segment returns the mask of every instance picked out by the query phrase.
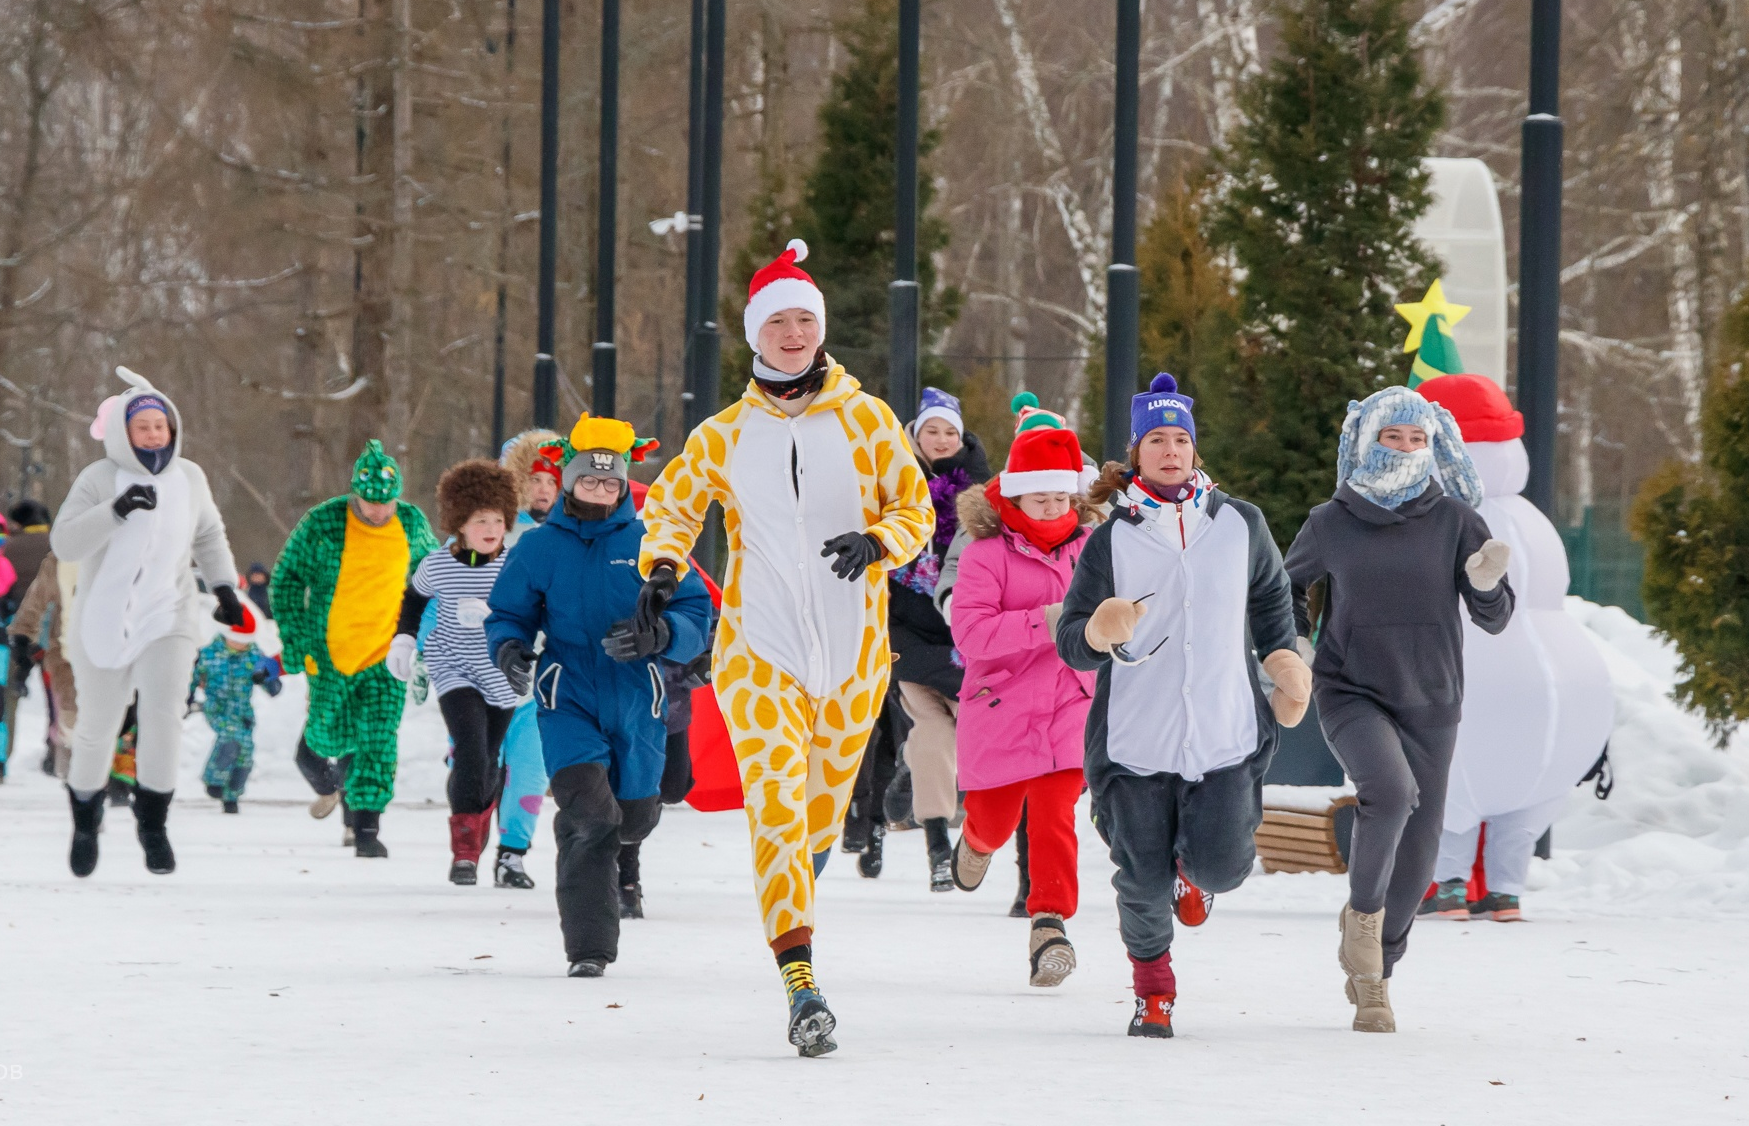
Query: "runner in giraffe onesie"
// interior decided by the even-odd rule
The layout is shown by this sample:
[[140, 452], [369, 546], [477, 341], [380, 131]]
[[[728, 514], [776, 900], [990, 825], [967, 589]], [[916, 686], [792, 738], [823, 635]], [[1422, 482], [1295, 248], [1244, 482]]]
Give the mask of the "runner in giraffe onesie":
[[407, 689], [389, 673], [385, 661], [396, 630], [402, 594], [420, 560], [439, 546], [425, 517], [415, 505], [399, 501], [403, 481], [397, 464], [373, 438], [354, 465], [351, 494], [322, 502], [306, 513], [291, 535], [273, 571], [269, 597], [281, 634], [285, 672], [307, 674], [309, 702], [306, 724], [297, 749], [297, 765], [318, 795], [309, 810], [318, 818], [331, 814], [343, 784], [357, 857], [387, 857], [388, 851], [378, 838], [381, 813], [391, 799], [397, 762], [397, 733]]
[[741, 399], [697, 428], [648, 493], [640, 567], [647, 580], [640, 597], [639, 619], [659, 613], [677, 584], [712, 501], [723, 505], [729, 553], [722, 612], [713, 654], [713, 681], [740, 767], [753, 845], [755, 881], [767, 939], [776, 955], [790, 1003], [789, 1039], [805, 1057], [833, 1051], [835, 1020], [814, 982], [811, 962], [815, 880], [839, 834], [861, 757], [887, 687], [891, 664], [887, 633], [887, 574], [917, 556], [936, 528], [927, 486], [892, 409], [860, 387], [824, 350], [824, 295], [796, 264], [806, 256], [806, 244], [793, 239], [784, 253], [752, 276], [743, 329], [754, 354], [752, 379]]

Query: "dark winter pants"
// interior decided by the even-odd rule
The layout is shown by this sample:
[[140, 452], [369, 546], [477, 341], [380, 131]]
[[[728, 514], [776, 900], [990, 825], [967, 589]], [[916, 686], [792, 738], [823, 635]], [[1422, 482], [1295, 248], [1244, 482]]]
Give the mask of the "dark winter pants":
[[500, 766], [500, 751], [514, 709], [489, 706], [480, 692], [472, 688], [457, 688], [443, 694], [438, 702], [452, 742], [452, 762], [448, 785], [451, 813], [468, 815], [488, 812], [497, 800], [502, 786], [503, 772]]
[[1350, 904], [1356, 912], [1366, 914], [1386, 910], [1382, 934], [1386, 977], [1403, 956], [1416, 910], [1431, 880], [1437, 859], [1449, 774], [1457, 731], [1456, 726], [1422, 727], [1403, 723], [1368, 702], [1345, 701], [1325, 733], [1332, 751], [1356, 787], [1358, 799], [1349, 855]]
[[971, 847], [984, 854], [996, 851], [1013, 835], [1025, 812], [1028, 820], [1030, 836], [1027, 868], [1031, 883], [1026, 906], [1029, 914], [1054, 913], [1068, 920], [1078, 908], [1078, 845], [1075, 826], [1075, 807], [1083, 787], [1083, 771], [1078, 767], [990, 789], [968, 791], [965, 796], [966, 817], [961, 831]]
[[662, 811], [660, 794], [626, 801], [615, 799], [605, 764], [590, 763], [567, 766], [551, 777], [551, 787], [557, 809], [553, 822], [556, 842], [556, 895], [568, 962], [597, 958], [609, 962], [616, 960], [619, 934], [618, 860], [621, 844], [642, 841], [654, 828]]
[[1236, 889], [1250, 873], [1255, 857], [1255, 833], [1262, 820], [1261, 780], [1269, 757], [1263, 753], [1206, 775], [1193, 783], [1169, 772], [1147, 776], [1113, 775], [1093, 802], [1096, 825], [1118, 868], [1111, 879], [1117, 894], [1121, 937], [1132, 959], [1151, 962], [1169, 949], [1173, 935], [1174, 884], [1180, 865], [1186, 879], [1204, 891], [1218, 894]]
[[[692, 789], [694, 782], [691, 766], [688, 731], [682, 730], [668, 734], [665, 747], [666, 758], [659, 793], [663, 805], [678, 805]], [[622, 886], [641, 883], [640, 857], [642, 838], [622, 843], [618, 857], [618, 883]]]

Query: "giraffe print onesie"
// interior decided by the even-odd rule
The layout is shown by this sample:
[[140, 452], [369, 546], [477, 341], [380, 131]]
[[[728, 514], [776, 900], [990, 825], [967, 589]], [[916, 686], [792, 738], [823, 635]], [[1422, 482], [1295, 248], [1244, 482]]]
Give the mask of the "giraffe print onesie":
[[[779, 411], [751, 380], [742, 398], [698, 427], [648, 492], [640, 568], [646, 577], [657, 560], [672, 561], [681, 575], [712, 500], [723, 505], [729, 556], [713, 660], [713, 683], [740, 767], [752, 840], [755, 883], [767, 939], [776, 951], [811, 940], [816, 862], [839, 837], [859, 763], [885, 693], [891, 664], [887, 627], [887, 573], [915, 558], [935, 529], [927, 485], [893, 412], [828, 357], [830, 370], [816, 399], [793, 420]], [[839, 579], [821, 553], [824, 541], [846, 532], [867, 532], [882, 542], [887, 554], [854, 582]]]

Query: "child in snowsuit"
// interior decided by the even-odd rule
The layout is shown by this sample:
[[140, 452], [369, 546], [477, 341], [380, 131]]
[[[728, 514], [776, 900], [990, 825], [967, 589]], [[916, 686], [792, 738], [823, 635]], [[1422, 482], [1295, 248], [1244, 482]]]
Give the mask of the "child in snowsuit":
[[484, 628], [490, 592], [504, 565], [506, 529], [517, 519], [517, 493], [513, 475], [493, 460], [473, 459], [454, 465], [441, 476], [436, 489], [440, 530], [452, 539], [448, 546], [423, 557], [403, 593], [397, 629], [386, 660], [390, 674], [403, 683], [412, 679], [420, 623], [430, 603], [436, 602], [436, 624], [425, 642], [424, 656], [452, 742], [452, 765], [448, 785], [452, 863], [448, 878], [456, 885], [475, 885], [479, 857], [485, 846], [501, 787], [500, 749], [518, 699], [487, 651]]
[[[494, 867], [494, 885], [503, 888], [532, 889], [536, 885], [527, 872], [525, 861], [549, 784], [541, 749], [536, 705], [532, 695], [525, 694], [518, 702], [501, 747], [505, 779], [498, 809], [499, 840]], [[562, 473], [561, 465], [547, 456], [563, 442], [559, 434], [536, 428], [507, 440], [500, 454], [500, 464], [510, 471], [517, 485], [519, 511], [505, 538], [505, 550], [511, 550], [524, 534], [543, 524], [558, 502]]]
[[1357, 1031], [1395, 1031], [1387, 986], [1435, 867], [1450, 768], [1463, 701], [1463, 647], [1460, 599], [1477, 627], [1497, 635], [1511, 618], [1515, 597], [1506, 577], [1509, 548], [1492, 537], [1476, 507], [1484, 495], [1451, 414], [1405, 387], [1388, 387], [1349, 407], [1339, 442], [1336, 497], [1314, 508], [1290, 548], [1285, 564], [1292, 581], [1300, 637], [1313, 635], [1305, 596], [1314, 583], [1326, 583], [1313, 674], [1321, 725], [1332, 751], [1356, 786], [1358, 801], [1349, 857], [1350, 900], [1340, 912], [1340, 955]]
[[309, 810], [318, 819], [332, 814], [344, 786], [348, 835], [358, 857], [385, 858], [389, 852], [379, 839], [380, 817], [393, 795], [399, 725], [407, 694], [405, 685], [391, 675], [385, 662], [397, 628], [402, 592], [419, 562], [439, 545], [419, 508], [398, 500], [404, 483], [398, 466], [374, 438], [354, 464], [351, 494], [322, 502], [304, 514], [275, 563], [269, 598], [280, 629], [286, 672], [307, 675], [309, 711], [296, 754], [296, 764], [317, 795]]
[[1024, 807], [1029, 818], [1030, 985], [1057, 986], [1076, 966], [1064, 926], [1078, 907], [1076, 803], [1083, 789], [1083, 734], [1095, 677], [1064, 665], [1053, 644], [1053, 628], [1096, 515], [1080, 496], [1083, 482], [1081, 450], [1074, 431], [1046, 424], [1024, 430], [1015, 440], [1000, 478], [959, 498], [960, 521], [973, 539], [961, 555], [953, 607], [953, 639], [967, 666], [960, 696], [957, 767], [967, 813], [951, 864], [954, 883], [968, 892], [980, 886], [993, 855], [1015, 832]]
[[191, 701], [197, 690], [205, 692], [202, 711], [216, 738], [201, 777], [209, 796], [221, 801], [224, 813], [235, 814], [253, 764], [254, 689], [258, 684], [274, 697], [282, 690], [281, 672], [277, 659], [266, 655], [258, 646], [256, 612], [250, 605], [244, 605], [244, 625], [229, 628], [213, 638], [198, 654], [190, 690]]
[[60, 508], [49, 539], [58, 560], [79, 565], [79, 580], [68, 621], [69, 654], [82, 698], [67, 781], [74, 828], [69, 864], [75, 875], [85, 877], [96, 867], [104, 792], [123, 715], [138, 694], [137, 784], [133, 806], [148, 870], [162, 875], [176, 868], [166, 824], [176, 779], [187, 689], [199, 643], [195, 566], [219, 601], [214, 617], [231, 627], [243, 623], [235, 566], [222, 520], [202, 470], [179, 455], [186, 432], [174, 403], [137, 374], [117, 368], [129, 389], [101, 405], [91, 431], [104, 445], [106, 457], [83, 469]]
[[[965, 430], [958, 399], [936, 388], [925, 388], [918, 418], [905, 429], [927, 480], [936, 523], [928, 546], [910, 563], [894, 571], [889, 581], [891, 637], [900, 700], [913, 725], [902, 750], [913, 781], [913, 815], [924, 830], [933, 892], [951, 892], [949, 822], [957, 813], [960, 784], [955, 775], [956, 716], [964, 669], [955, 651], [953, 634], [933, 601], [942, 560], [958, 529], [957, 498], [990, 480], [991, 472], [980, 440]], [[885, 827], [871, 828], [871, 839], [876, 840]]]
[[832, 1050], [835, 1021], [815, 985], [811, 961], [815, 880], [840, 832], [862, 754], [886, 690], [890, 669], [887, 574], [917, 556], [935, 527], [926, 484], [891, 408], [868, 394], [824, 350], [825, 297], [798, 265], [807, 247], [795, 239], [778, 259], [754, 273], [743, 328], [755, 352], [752, 377], [741, 400], [699, 426], [649, 491], [639, 568], [648, 577], [638, 605], [640, 621], [659, 609], [687, 572], [686, 559], [713, 500], [723, 505], [729, 560], [713, 661], [713, 683], [740, 767], [753, 846], [756, 887], [766, 938], [778, 960], [790, 1002], [790, 1043], [809, 1057]]
[[[1097, 828], [1111, 849], [1121, 935], [1130, 959], [1136, 1004], [1128, 1035], [1170, 1038], [1177, 983], [1170, 956], [1174, 920], [1191, 927], [1205, 922], [1215, 894], [1236, 889], [1251, 872], [1255, 855], [1254, 834], [1262, 819], [1262, 779], [1278, 739], [1277, 723], [1297, 725], [1310, 698], [1310, 675], [1296, 651], [1291, 588], [1264, 517], [1255, 506], [1221, 492], [1198, 465], [1193, 403], [1164, 372], [1133, 400], [1129, 468], [1109, 462], [1089, 495], [1092, 502], [1112, 504], [1112, 517], [1094, 532], [1080, 558], [1056, 631], [1057, 650], [1071, 667], [1099, 674], [1086, 734], [1085, 765]], [[1268, 699], [1261, 690], [1257, 653], [1276, 687]]]
[[[556, 805], [557, 897], [570, 977], [599, 977], [617, 956], [619, 936], [618, 855], [622, 844], [644, 839], [659, 819], [666, 736], [661, 658], [686, 663], [703, 652], [710, 618], [710, 597], [695, 574], [677, 586], [664, 611], [648, 622], [633, 621], [642, 584], [634, 564], [645, 527], [635, 512], [627, 485], [629, 462], [649, 449], [623, 421], [582, 417], [562, 449], [563, 505], [517, 543], [492, 590], [486, 627], [489, 650], [515, 693], [534, 688], [542, 748]], [[545, 643], [536, 663], [535, 640], [544, 631]]]

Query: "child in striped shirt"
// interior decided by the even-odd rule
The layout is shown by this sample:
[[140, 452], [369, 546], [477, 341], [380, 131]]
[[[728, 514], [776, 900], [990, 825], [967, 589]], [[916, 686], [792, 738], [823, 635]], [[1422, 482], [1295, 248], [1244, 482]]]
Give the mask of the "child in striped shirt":
[[439, 523], [452, 542], [423, 558], [404, 592], [398, 627], [387, 661], [390, 672], [403, 681], [411, 679], [421, 618], [430, 600], [437, 600], [437, 621], [424, 645], [424, 656], [452, 742], [452, 767], [448, 786], [452, 859], [449, 880], [457, 885], [475, 885], [479, 857], [486, 843], [501, 786], [500, 751], [518, 697], [489, 656], [483, 624], [489, 611], [487, 600], [504, 560], [506, 529], [515, 521], [518, 505], [514, 476], [494, 461], [472, 458], [449, 468], [438, 481]]

